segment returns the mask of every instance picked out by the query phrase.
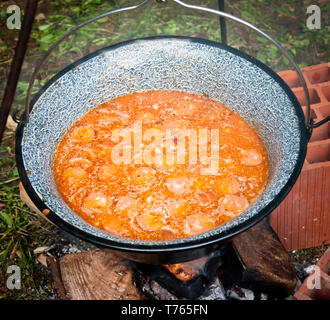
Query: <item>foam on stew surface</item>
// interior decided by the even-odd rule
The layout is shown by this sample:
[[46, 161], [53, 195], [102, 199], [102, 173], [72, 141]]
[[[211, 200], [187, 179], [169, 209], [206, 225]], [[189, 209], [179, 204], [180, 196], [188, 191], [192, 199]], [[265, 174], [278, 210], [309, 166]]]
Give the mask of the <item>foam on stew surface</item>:
[[94, 108], [77, 121], [73, 125], [63, 137], [57, 149], [54, 160], [54, 175], [59, 192], [72, 210], [89, 223], [112, 234], [134, 239], [159, 241], [181, 238], [205, 232], [222, 224], [245, 211], [259, 196], [266, 184], [268, 173], [268, 158], [266, 150], [261, 140], [253, 128], [240, 116], [224, 105], [207, 97], [185, 92], [165, 90], [156, 90], [129, 94], [106, 102]]

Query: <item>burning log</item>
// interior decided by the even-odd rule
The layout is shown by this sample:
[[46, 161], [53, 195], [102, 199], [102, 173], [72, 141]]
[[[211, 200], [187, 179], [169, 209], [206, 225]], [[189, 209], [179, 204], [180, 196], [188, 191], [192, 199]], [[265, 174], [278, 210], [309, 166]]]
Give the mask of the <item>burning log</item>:
[[177, 298], [196, 299], [202, 295], [212, 281], [214, 281], [217, 271], [223, 262], [222, 257], [227, 249], [227, 244], [206, 257], [195, 260], [189, 262], [169, 265], [150, 265], [139, 263], [132, 263], [134, 268], [136, 271], [136, 279], [135, 281], [140, 289], [144, 292], [149, 292], [148, 297], [159, 299], [164, 293], [157, 290], [154, 293], [152, 289], [151, 281], [155, 281], [163, 287]]
[[87, 249], [92, 251], [79, 252], [79, 248], [85, 251], [86, 247], [79, 242], [74, 246], [75, 238], [63, 232], [57, 236], [55, 245], [47, 250], [46, 255], [54, 255], [55, 257], [47, 257], [47, 264], [51, 274], [53, 288], [57, 299], [149, 299], [166, 300], [189, 299], [212, 300], [256, 300], [272, 298], [282, 298], [288, 296], [295, 287], [296, 281], [294, 269], [289, 256], [270, 227], [263, 222], [237, 236], [233, 240], [208, 256], [183, 263], [162, 265], [151, 265], [129, 261], [121, 258], [108, 250], [96, 250], [92, 247]]

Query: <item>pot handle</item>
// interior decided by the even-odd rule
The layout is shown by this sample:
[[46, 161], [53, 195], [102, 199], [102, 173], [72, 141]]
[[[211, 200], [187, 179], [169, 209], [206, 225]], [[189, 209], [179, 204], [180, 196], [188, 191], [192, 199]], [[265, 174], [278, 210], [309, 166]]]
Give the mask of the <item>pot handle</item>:
[[113, 14], [137, 9], [145, 5], [152, 0], [143, 0], [143, 1], [135, 5], [124, 7], [103, 13], [90, 19], [84, 21], [75, 27], [70, 30], [55, 42], [46, 53], [42, 58], [38, 65], [36, 67], [32, 75], [30, 80], [26, 98], [25, 103], [25, 111], [24, 115], [25, 117], [24, 121], [27, 122], [29, 121], [29, 114], [30, 116], [32, 90], [36, 79], [38, 74], [45, 63], [49, 58], [53, 50], [57, 48], [59, 44], [69, 36], [86, 25]]
[[[248, 22], [225, 12], [205, 7], [188, 4], [180, 0], [170, 0], [180, 5], [189, 9], [202, 11], [224, 17], [244, 25], [257, 32], [268, 40], [278, 48], [286, 57], [291, 63], [299, 76], [304, 89], [307, 105], [306, 119], [305, 120], [306, 127], [310, 137], [313, 129], [329, 121], [330, 121], [330, 116], [317, 123], [314, 123], [310, 116], [310, 99], [308, 89], [303, 75], [300, 69], [289, 53], [275, 40], [267, 34], [255, 26]], [[52, 51], [65, 39], [70, 35], [84, 26], [99, 19], [109, 16], [115, 13], [138, 9], [153, 0], [144, 0], [138, 4], [109, 11], [83, 22], [72, 29], [64, 35], [56, 42], [50, 48], [37, 66], [32, 76], [27, 93], [25, 113], [25, 120], [29, 122], [29, 118], [32, 90], [36, 77], [44, 63], [47, 61]], [[168, 0], [155, 0], [160, 3], [166, 3]]]
[[[266, 33], [250, 23], [244, 20], [222, 11], [196, 5], [188, 4], [180, 0], [171, 0], [174, 2], [182, 6], [190, 9], [197, 10], [205, 12], [214, 14], [232, 20], [241, 24], [255, 31], [261, 35], [277, 47], [280, 51], [289, 61], [292, 64], [300, 79], [303, 87], [306, 98], [306, 102], [307, 108], [305, 121], [306, 127], [309, 136], [310, 138], [313, 128], [317, 127], [330, 120], [330, 117], [328, 117], [322, 121], [318, 123], [314, 123], [314, 121], [310, 116], [311, 111], [310, 104], [310, 98], [309, 93], [306, 82], [302, 73], [299, 67], [291, 56], [279, 43]], [[166, 2], [166, 0], [159, 0], [159, 2]]]

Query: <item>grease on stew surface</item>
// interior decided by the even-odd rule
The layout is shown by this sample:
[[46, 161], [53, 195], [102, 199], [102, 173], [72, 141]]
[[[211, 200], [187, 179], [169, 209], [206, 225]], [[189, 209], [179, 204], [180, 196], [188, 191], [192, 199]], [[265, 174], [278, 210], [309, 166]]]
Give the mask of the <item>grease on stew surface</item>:
[[[266, 150], [260, 138], [251, 126], [237, 114], [227, 107], [204, 96], [176, 91], [156, 90], [131, 94], [114, 99], [97, 106], [75, 122], [62, 139], [56, 151], [54, 162], [54, 174], [59, 192], [72, 210], [89, 223], [112, 234], [135, 239], [160, 241], [186, 237], [205, 232], [226, 222], [244, 211], [253, 203], [263, 190], [268, 176], [268, 159]], [[142, 141], [138, 147], [139, 153], [133, 152], [135, 123], [141, 123], [143, 132], [149, 129], [155, 129], [165, 133], [165, 129], [197, 129], [204, 128], [208, 130], [219, 129], [219, 153], [218, 172], [214, 174], [203, 174], [203, 169], [207, 166], [198, 159], [196, 163], [189, 163], [189, 141], [185, 145], [186, 151], [184, 163], [168, 163], [167, 156], [176, 151], [154, 146], [153, 152], [163, 152], [163, 163], [150, 164], [134, 162], [134, 157], [142, 157], [143, 151], [152, 141]], [[132, 162], [117, 164], [112, 161], [112, 151], [119, 142], [132, 156]], [[131, 144], [113, 139], [113, 134], [117, 129], [130, 131]], [[177, 146], [180, 142], [176, 137], [172, 145]], [[206, 149], [210, 151], [210, 140]]]

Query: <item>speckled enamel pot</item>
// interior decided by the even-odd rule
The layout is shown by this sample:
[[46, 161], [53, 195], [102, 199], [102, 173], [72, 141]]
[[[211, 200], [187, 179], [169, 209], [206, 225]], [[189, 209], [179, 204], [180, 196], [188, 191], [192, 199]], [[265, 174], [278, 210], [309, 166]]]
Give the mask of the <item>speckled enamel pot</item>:
[[[49, 81], [33, 99], [29, 122], [22, 120], [17, 131], [16, 155], [20, 177], [27, 192], [39, 210], [49, 209], [48, 218], [61, 228], [85, 240], [101, 246], [116, 250], [128, 258], [149, 263], [173, 263], [197, 258], [217, 248], [230, 238], [252, 226], [275, 209], [291, 189], [299, 174], [305, 157], [308, 139], [301, 108], [293, 93], [277, 74], [260, 62], [233, 48], [206, 40], [183, 37], [158, 37], [129, 41], [103, 49], [85, 57], [66, 68]], [[256, 129], [265, 144], [269, 155], [270, 171], [266, 189], [256, 202], [243, 213], [232, 220], [210, 231], [193, 237], [161, 242], [139, 241], [115, 236], [91, 226], [74, 213], [62, 199], [55, 184], [53, 172], [53, 158], [56, 148], [62, 137], [71, 125], [89, 110], [106, 101], [125, 94], [155, 89], [168, 89], [186, 91], [199, 94], [208, 94], [210, 98], [220, 101], [238, 113]]]

